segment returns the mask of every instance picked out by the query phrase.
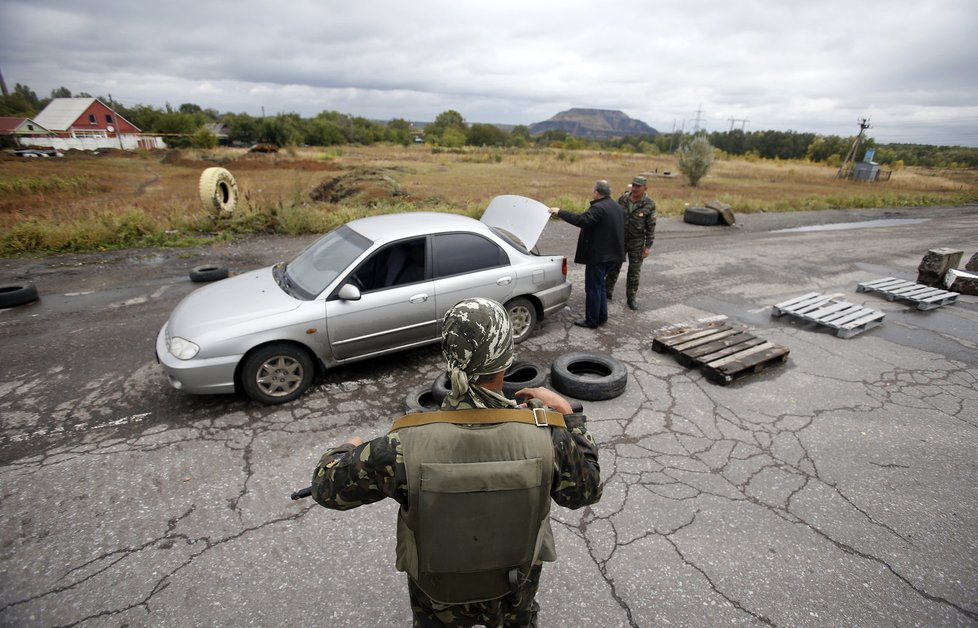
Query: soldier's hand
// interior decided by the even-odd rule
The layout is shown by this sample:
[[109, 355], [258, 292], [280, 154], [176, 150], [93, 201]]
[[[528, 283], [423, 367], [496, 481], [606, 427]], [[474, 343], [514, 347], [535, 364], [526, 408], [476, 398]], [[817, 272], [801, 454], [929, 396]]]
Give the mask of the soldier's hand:
[[642, 255], [643, 258], [649, 257], [648, 256], [650, 252], [650, 248], [646, 248], [643, 248]]
[[354, 436], [349, 438], [344, 443], [352, 445], [355, 447], [360, 445], [364, 442], [362, 438], [358, 436]]
[[543, 387], [538, 387], [534, 388], [524, 388], [516, 391], [515, 396], [524, 400], [534, 398], [540, 400], [543, 404], [552, 408], [562, 414], [569, 414], [573, 411], [569, 402], [564, 398], [555, 392]]

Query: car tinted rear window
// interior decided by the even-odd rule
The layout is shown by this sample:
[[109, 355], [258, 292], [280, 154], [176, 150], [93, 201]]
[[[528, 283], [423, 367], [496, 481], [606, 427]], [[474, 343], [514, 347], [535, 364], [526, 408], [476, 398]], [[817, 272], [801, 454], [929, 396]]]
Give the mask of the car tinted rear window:
[[504, 251], [495, 243], [478, 235], [467, 233], [449, 233], [434, 235], [435, 277], [442, 277], [502, 266], [509, 264], [509, 260]]

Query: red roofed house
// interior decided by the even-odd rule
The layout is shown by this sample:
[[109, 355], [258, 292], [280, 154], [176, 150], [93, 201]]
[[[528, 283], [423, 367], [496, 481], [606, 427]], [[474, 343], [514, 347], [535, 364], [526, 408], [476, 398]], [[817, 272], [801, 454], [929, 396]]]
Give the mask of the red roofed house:
[[36, 137], [31, 138], [32, 145], [64, 149], [96, 150], [102, 148], [119, 148], [128, 150], [162, 148], [166, 147], [161, 137], [143, 136], [140, 129], [115, 112], [97, 98], [55, 98], [34, 118], [35, 122], [50, 131], [55, 136], [46, 138]]
[[0, 136], [12, 136], [15, 138], [24, 137], [28, 137], [36, 135], [51, 135], [50, 131], [40, 125], [30, 118], [18, 117], [0, 117]]

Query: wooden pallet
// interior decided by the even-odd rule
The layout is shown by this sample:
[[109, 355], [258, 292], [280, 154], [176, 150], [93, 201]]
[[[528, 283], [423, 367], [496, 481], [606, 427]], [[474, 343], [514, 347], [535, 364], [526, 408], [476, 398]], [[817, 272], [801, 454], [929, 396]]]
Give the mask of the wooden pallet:
[[857, 284], [857, 292], [877, 292], [883, 294], [888, 301], [900, 300], [909, 301], [915, 304], [918, 310], [931, 310], [946, 305], [956, 303], [959, 293], [949, 291], [891, 277], [887, 277], [879, 280]]
[[788, 314], [804, 321], [826, 326], [834, 330], [836, 335], [841, 338], [848, 338], [882, 324], [885, 314], [880, 311], [853, 304], [841, 299], [841, 295], [828, 295], [812, 292], [772, 306], [772, 316], [778, 317]]
[[743, 329], [735, 328], [722, 320], [690, 328], [681, 328], [668, 331], [653, 338], [652, 349], [660, 353], [672, 353], [679, 364], [689, 368], [699, 368], [710, 381], [721, 385], [725, 385], [746, 375], [757, 372], [786, 361], [789, 351], [786, 347], [774, 344], [757, 337]]

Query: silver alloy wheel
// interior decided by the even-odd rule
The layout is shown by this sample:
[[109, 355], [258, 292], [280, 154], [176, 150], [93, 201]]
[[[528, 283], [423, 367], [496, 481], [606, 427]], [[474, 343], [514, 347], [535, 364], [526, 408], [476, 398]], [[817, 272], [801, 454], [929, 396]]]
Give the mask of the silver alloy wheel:
[[255, 379], [257, 386], [266, 394], [271, 397], [282, 397], [292, 394], [302, 383], [304, 379], [304, 370], [302, 364], [290, 356], [280, 355], [271, 358], [262, 363], [257, 371]]
[[536, 309], [530, 301], [521, 297], [512, 300], [507, 305], [507, 310], [511, 320], [513, 331], [514, 343], [519, 343], [526, 339], [530, 335], [537, 320], [537, 316]]

